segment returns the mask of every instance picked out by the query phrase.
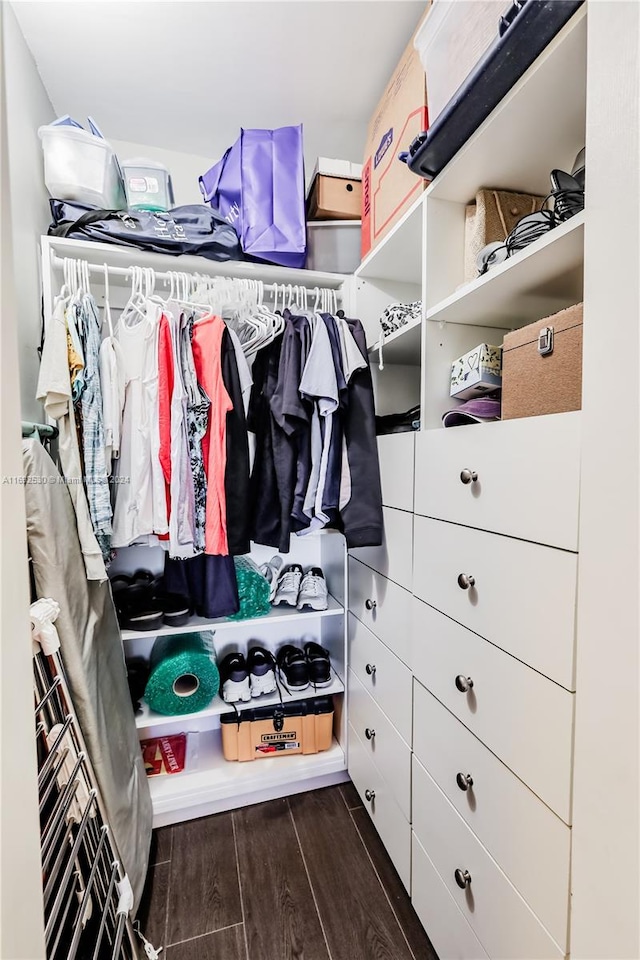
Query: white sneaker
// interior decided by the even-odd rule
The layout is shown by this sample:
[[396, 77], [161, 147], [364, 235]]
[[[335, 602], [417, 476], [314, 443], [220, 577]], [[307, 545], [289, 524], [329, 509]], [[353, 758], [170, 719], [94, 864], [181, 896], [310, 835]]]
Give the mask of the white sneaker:
[[277, 590], [279, 574], [283, 564], [283, 560], [279, 555], [275, 555], [269, 562], [260, 565], [260, 571], [270, 584], [270, 602], [273, 602]]
[[318, 567], [312, 567], [304, 576], [301, 582], [297, 603], [297, 607], [300, 611], [305, 607], [309, 607], [315, 610], [325, 610], [328, 606], [328, 592], [325, 578], [322, 569]]
[[286, 604], [295, 607], [297, 603], [301, 584], [303, 577], [303, 568], [298, 564], [291, 564], [285, 568], [278, 582], [276, 592], [273, 601], [273, 605]]

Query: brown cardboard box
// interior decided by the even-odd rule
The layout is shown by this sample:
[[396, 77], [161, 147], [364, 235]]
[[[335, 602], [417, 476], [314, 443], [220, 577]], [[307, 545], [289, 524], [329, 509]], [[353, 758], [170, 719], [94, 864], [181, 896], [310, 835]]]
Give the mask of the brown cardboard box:
[[412, 173], [398, 158], [399, 152], [407, 150], [413, 139], [428, 128], [425, 74], [418, 53], [414, 47], [412, 37], [401, 58], [370, 120], [365, 148], [362, 181], [362, 258], [372, 251], [425, 188], [426, 181]]
[[312, 220], [359, 220], [361, 213], [362, 181], [318, 174], [315, 178], [307, 204], [307, 219]]
[[[579, 303], [548, 317], [506, 335], [503, 342], [502, 420], [566, 412], [581, 409], [583, 305]], [[545, 328], [553, 327], [553, 351], [543, 356], [539, 350], [539, 333]]]

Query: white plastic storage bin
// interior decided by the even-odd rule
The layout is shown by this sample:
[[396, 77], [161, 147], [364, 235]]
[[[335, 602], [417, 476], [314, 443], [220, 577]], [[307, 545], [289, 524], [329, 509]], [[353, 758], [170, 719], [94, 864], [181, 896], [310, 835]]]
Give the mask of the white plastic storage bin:
[[62, 125], [47, 125], [39, 128], [38, 133], [43, 145], [46, 186], [52, 197], [61, 200], [68, 200], [105, 209], [125, 209], [125, 199], [121, 174], [116, 155], [107, 141], [78, 127]]
[[172, 184], [170, 173], [162, 164], [146, 158], [133, 158], [122, 162], [125, 190], [128, 209], [133, 210], [140, 209], [164, 212], [170, 209], [174, 204]]
[[308, 221], [307, 226], [307, 253], [306, 268], [319, 271], [352, 274], [360, 263], [361, 237], [361, 221], [341, 221]]
[[413, 41], [426, 74], [429, 124], [433, 123], [490, 45], [498, 36], [500, 18], [511, 6], [510, 0], [435, 0]]

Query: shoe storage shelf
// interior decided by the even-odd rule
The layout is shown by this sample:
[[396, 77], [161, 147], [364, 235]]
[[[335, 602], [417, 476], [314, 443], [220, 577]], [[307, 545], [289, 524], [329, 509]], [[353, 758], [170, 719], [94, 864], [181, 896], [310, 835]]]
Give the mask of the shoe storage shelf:
[[[419, 431], [378, 437], [386, 534], [383, 547], [350, 550], [347, 678], [349, 773], [441, 957], [564, 957], [568, 951], [571, 833], [572, 742], [575, 689], [575, 621], [578, 550], [581, 412], [443, 429], [442, 414], [456, 405], [449, 394], [451, 363], [483, 342], [501, 345], [504, 334], [581, 301], [588, 207], [480, 277], [464, 281], [465, 208], [486, 187], [547, 195], [552, 168], [570, 170], [581, 148], [589, 155], [586, 119], [587, 6], [583, 5], [470, 139], [355, 272], [356, 312], [367, 330], [378, 414], [398, 413], [420, 403]], [[423, 300], [423, 318], [384, 338], [380, 370], [380, 315], [391, 302]]]
[[[298, 563], [306, 572], [311, 566], [323, 569], [329, 593], [327, 609], [318, 611], [283, 605], [272, 606], [267, 616], [241, 620], [192, 618], [184, 627], [164, 626], [153, 631], [122, 630], [125, 657], [142, 656], [148, 660], [156, 637], [202, 631], [212, 632], [217, 663], [236, 650], [246, 655], [251, 646], [260, 645], [275, 654], [287, 643], [303, 647], [306, 641], [316, 641], [329, 651], [331, 660], [331, 685], [316, 688], [311, 684], [300, 692], [290, 693], [281, 681], [278, 691], [236, 705], [239, 710], [276, 705], [313, 697], [332, 696], [334, 705], [334, 734], [331, 749], [315, 754], [261, 759], [249, 762], [234, 762], [223, 759], [219, 716], [235, 709], [218, 694], [206, 709], [181, 716], [167, 716], [154, 713], [143, 700], [135, 721], [141, 740], [181, 733], [191, 735], [188, 764], [184, 772], [149, 777], [156, 827], [346, 780], [346, 706], [344, 701], [346, 658], [345, 610], [347, 583], [346, 548], [343, 535], [335, 531], [324, 531], [303, 537], [292, 537], [290, 552], [282, 556], [283, 564]], [[164, 558], [163, 548], [135, 546], [119, 549], [110, 569], [111, 576], [145, 568], [156, 574], [162, 573]], [[258, 565], [268, 562], [277, 552], [274, 548], [252, 545], [251, 557]]]

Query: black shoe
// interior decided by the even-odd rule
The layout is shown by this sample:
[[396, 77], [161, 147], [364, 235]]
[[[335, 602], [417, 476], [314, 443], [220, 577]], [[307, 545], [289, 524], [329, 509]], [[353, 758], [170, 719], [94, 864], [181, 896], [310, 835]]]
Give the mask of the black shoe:
[[221, 696], [225, 702], [232, 703], [241, 701], [248, 702], [251, 698], [250, 684], [247, 663], [243, 654], [238, 652], [234, 652], [227, 655], [218, 666], [220, 677]]
[[247, 667], [249, 674], [251, 697], [255, 698], [265, 694], [273, 693], [276, 689], [275, 667], [276, 663], [275, 658], [271, 652], [261, 647], [254, 647], [249, 650], [247, 657]]
[[192, 615], [193, 611], [188, 597], [184, 595], [176, 593], [171, 593], [157, 592], [154, 596], [154, 602], [162, 609], [163, 615], [163, 621], [165, 625], [178, 627], [183, 626], [188, 622]]
[[332, 683], [331, 673], [330, 656], [328, 651], [316, 642], [306, 642], [304, 648], [304, 652], [307, 660], [310, 682], [317, 687], [323, 687], [328, 686]]
[[307, 660], [302, 650], [291, 644], [287, 644], [278, 651], [277, 658], [278, 671], [280, 679], [290, 692], [294, 693], [309, 688], [309, 670]]

